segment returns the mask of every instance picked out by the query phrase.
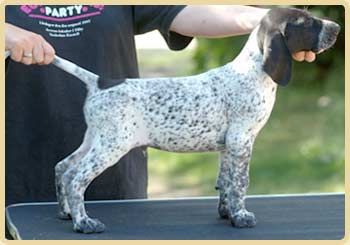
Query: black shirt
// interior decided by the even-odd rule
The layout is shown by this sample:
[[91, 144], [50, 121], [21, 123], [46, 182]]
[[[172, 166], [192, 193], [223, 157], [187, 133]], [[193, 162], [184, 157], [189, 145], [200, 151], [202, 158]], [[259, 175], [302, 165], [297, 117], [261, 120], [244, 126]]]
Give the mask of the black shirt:
[[[82, 110], [86, 92], [84, 84], [75, 78], [52, 65], [44, 66], [33, 65], [27, 66], [8, 60], [6, 68], [6, 205], [21, 202], [46, 201], [55, 201], [54, 165], [71, 153], [81, 144], [86, 128]], [[169, 31], [170, 23], [185, 6], [106, 6], [102, 5], [42, 6], [23, 5], [21, 6], [6, 6], [6, 22], [42, 35], [56, 50], [56, 54], [73, 62], [105, 78], [115, 78], [138, 77], [138, 71], [134, 35], [158, 29], [165, 39], [171, 49], [183, 49], [192, 39]], [[108, 169], [91, 184], [86, 193], [86, 199], [146, 198], [147, 194], [147, 165], [145, 149], [138, 148], [123, 157], [118, 164]]]

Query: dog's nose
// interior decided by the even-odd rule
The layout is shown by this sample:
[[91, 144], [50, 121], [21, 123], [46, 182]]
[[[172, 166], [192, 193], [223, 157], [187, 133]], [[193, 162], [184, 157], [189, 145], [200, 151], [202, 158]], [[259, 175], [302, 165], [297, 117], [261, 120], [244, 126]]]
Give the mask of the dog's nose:
[[330, 27], [331, 28], [330, 30], [332, 33], [333, 34], [336, 36], [338, 35], [341, 29], [340, 25], [339, 25], [335, 23], [333, 23]]
[[339, 33], [341, 29], [340, 25], [332, 21], [328, 20], [324, 19], [326, 20], [323, 20], [323, 23], [326, 33], [328, 33], [328, 35], [334, 36], [336, 37]]

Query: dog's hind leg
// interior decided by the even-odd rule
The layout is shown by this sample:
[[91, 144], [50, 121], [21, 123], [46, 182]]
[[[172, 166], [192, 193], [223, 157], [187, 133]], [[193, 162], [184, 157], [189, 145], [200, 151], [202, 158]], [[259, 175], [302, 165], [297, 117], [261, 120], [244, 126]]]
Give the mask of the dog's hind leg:
[[55, 169], [55, 177], [56, 191], [56, 195], [58, 203], [58, 214], [59, 218], [64, 219], [70, 219], [70, 212], [67, 200], [64, 183], [62, 180], [63, 174], [70, 168], [75, 168], [78, 162], [84, 157], [91, 147], [92, 137], [88, 129], [85, 134], [84, 139], [82, 143], [77, 150], [61, 161], [56, 164]]
[[[117, 142], [115, 141], [116, 133], [113, 129], [113, 136], [110, 132], [106, 132], [105, 134], [94, 137], [93, 141], [93, 145], [89, 151], [81, 160], [78, 164], [78, 167], [74, 169], [69, 169], [63, 176], [63, 180], [66, 184], [66, 188], [68, 204], [70, 209], [73, 222], [73, 227], [75, 231], [86, 233], [93, 233], [102, 232], [106, 226], [98, 220], [90, 218], [85, 211], [84, 200], [84, 194], [86, 189], [93, 180], [109, 167], [118, 162], [120, 158], [124, 155], [131, 149], [130, 144], [123, 139], [123, 137], [117, 137], [121, 140]], [[114, 138], [114, 144], [111, 144]]]

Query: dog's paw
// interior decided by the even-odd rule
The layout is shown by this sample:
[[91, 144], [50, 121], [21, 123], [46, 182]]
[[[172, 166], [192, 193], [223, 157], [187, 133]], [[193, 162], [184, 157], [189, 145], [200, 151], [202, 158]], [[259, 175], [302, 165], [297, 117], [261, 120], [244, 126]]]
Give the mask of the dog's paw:
[[85, 234], [94, 233], [99, 233], [104, 231], [105, 229], [105, 225], [97, 219], [85, 218], [78, 223], [74, 223], [73, 229], [78, 232], [85, 233]]
[[218, 208], [218, 212], [221, 218], [226, 219], [230, 218], [229, 217], [228, 213], [228, 209], [227, 205], [226, 205], [221, 202], [219, 202]]
[[248, 228], [255, 227], [257, 222], [257, 221], [254, 214], [255, 213], [249, 212], [246, 210], [240, 210], [232, 215], [232, 217], [230, 217], [231, 224], [236, 227], [241, 228]]

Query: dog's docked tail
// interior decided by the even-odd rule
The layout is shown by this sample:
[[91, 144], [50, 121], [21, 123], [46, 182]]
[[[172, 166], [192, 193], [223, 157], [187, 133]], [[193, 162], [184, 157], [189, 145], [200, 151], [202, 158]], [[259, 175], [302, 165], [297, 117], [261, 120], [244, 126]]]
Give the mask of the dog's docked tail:
[[64, 59], [57, 56], [55, 56], [53, 61], [52, 64], [53, 64], [57, 67], [73, 75], [85, 83], [89, 92], [93, 92], [98, 89], [98, 84], [99, 76], [87, 70], [82, 68], [75, 64], [69, 61]]

